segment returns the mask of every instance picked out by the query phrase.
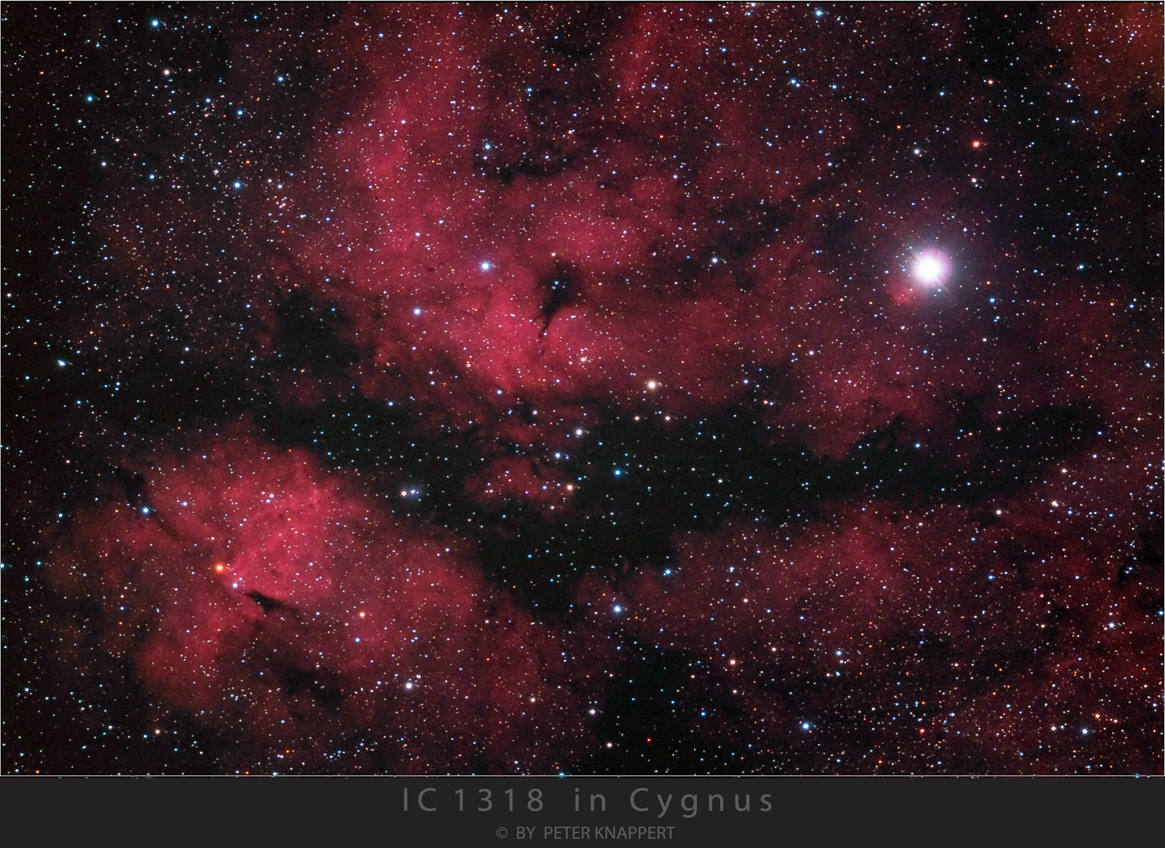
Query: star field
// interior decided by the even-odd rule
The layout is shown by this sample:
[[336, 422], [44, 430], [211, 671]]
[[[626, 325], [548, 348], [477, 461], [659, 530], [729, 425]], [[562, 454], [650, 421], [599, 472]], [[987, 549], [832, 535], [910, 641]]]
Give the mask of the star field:
[[5, 6], [4, 13], [4, 766], [7, 773], [1125, 774], [1161, 772], [1162, 673], [1162, 14], [1159, 5], [735, 4]]

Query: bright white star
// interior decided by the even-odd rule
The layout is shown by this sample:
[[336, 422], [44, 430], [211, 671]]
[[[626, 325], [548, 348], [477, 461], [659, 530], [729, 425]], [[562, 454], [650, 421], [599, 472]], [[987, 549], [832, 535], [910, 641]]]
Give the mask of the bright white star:
[[942, 285], [950, 275], [950, 263], [948, 258], [940, 252], [935, 250], [927, 250], [917, 256], [913, 268], [913, 275], [922, 285], [935, 287]]

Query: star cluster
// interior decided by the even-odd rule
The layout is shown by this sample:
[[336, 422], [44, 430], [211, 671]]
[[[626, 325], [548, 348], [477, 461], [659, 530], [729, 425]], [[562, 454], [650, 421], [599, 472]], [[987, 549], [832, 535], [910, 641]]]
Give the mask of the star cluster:
[[408, 773], [1123, 773], [1160, 771], [1162, 678], [1161, 355], [1162, 16], [1160, 6], [532, 4], [4, 7], [4, 744], [6, 772]]

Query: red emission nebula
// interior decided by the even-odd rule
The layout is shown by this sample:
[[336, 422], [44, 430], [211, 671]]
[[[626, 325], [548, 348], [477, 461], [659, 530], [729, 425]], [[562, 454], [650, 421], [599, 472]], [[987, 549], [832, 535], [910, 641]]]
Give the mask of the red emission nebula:
[[[226, 7], [7, 9], [5, 44], [6, 182], [30, 182], [6, 200], [5, 770], [24, 772], [376, 773], [1149, 773], [1162, 771], [1161, 310], [1162, 23], [1160, 6], [742, 5], [477, 4]], [[54, 144], [60, 174], [33, 165]], [[50, 188], [65, 211], [35, 210]]]

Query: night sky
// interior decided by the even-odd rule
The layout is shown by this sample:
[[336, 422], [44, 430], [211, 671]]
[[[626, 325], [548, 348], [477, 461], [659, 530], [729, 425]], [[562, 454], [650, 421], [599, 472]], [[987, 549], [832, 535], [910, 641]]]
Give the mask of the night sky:
[[3, 770], [7, 773], [482, 773], [653, 774], [1160, 773], [1162, 766], [1162, 7], [1158, 5], [68, 5], [3, 6]]

